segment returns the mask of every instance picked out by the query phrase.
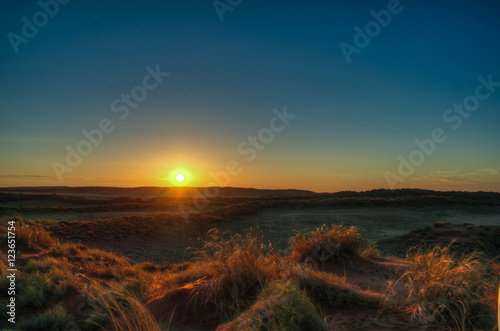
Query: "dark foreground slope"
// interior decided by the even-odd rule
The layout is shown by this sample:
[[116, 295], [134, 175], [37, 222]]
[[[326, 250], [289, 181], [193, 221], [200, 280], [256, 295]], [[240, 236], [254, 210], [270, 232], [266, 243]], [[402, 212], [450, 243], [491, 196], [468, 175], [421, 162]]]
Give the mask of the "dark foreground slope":
[[500, 257], [500, 226], [477, 226], [470, 224], [453, 224], [442, 222], [436, 224], [432, 227], [428, 227], [412, 231], [407, 234], [379, 241], [378, 246], [383, 254], [404, 258], [408, 250], [413, 247], [420, 247], [449, 246], [452, 252], [459, 254], [469, 254], [475, 251], [482, 252], [487, 258], [492, 259]]
[[[135, 264], [123, 257], [79, 244], [61, 242], [37, 224], [16, 219], [19, 255], [16, 264], [18, 269], [16, 330], [288, 330], [423, 330], [456, 329], [491, 329], [495, 321], [495, 293], [498, 276], [482, 272], [497, 265], [477, 259], [473, 255], [457, 258], [444, 248], [418, 254], [405, 261], [379, 257], [374, 247], [361, 236], [359, 229], [340, 225], [322, 228], [310, 233], [297, 233], [290, 241], [289, 254], [277, 255], [258, 231], [225, 237], [215, 232], [210, 235], [196, 259], [177, 265], [146, 263]], [[5, 252], [3, 244], [0, 255], [0, 301], [4, 304], [9, 300], [6, 289], [9, 285]], [[2, 329], [13, 329], [4, 312], [0, 312]], [[5, 219], [0, 225], [4, 233], [8, 224]]]

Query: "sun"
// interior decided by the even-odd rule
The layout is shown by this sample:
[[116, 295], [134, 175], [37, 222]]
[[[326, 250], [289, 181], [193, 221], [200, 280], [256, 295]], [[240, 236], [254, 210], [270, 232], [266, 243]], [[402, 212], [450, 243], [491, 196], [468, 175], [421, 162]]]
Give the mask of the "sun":
[[175, 168], [170, 171], [167, 176], [166, 176], [161, 179], [168, 181], [170, 186], [171, 185], [179, 187], [184, 186], [191, 184], [193, 177], [191, 172], [189, 169], [178, 167], [180, 168]]
[[179, 183], [182, 183], [185, 179], [184, 175], [180, 173], [175, 176], [175, 180]]

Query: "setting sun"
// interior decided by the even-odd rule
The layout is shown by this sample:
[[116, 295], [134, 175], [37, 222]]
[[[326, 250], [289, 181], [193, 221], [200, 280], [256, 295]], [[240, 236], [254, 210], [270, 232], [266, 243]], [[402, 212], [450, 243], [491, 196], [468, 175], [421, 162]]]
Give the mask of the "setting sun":
[[177, 174], [175, 178], [178, 183], [182, 183], [183, 182], [185, 178], [183, 174]]
[[172, 186], [172, 184], [176, 186], [182, 186], [191, 185], [193, 177], [191, 172], [185, 168], [180, 167], [173, 170], [166, 176], [162, 179], [167, 180]]

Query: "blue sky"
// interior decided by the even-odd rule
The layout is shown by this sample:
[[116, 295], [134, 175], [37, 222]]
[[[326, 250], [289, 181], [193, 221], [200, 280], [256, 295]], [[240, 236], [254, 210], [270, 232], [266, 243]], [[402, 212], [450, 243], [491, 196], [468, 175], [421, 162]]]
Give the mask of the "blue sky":
[[[390, 187], [385, 175], [388, 171], [400, 178], [395, 187], [470, 190], [500, 190], [499, 122], [500, 90], [492, 93], [455, 131], [442, 119], [445, 111], [474, 93], [480, 75], [500, 82], [499, 3], [495, 1], [441, 3], [418, 1], [400, 1], [401, 12], [392, 16], [390, 21], [348, 64], [339, 46], [343, 42], [354, 45], [354, 26], [363, 29], [373, 18], [369, 11], [387, 10], [388, 1], [324, 2], [313, 4], [296, 1], [243, 1], [220, 19], [211, 1], [166, 2], [162, 1], [129, 1], [85, 2], [72, 0], [59, 9], [27, 44], [20, 44], [16, 54], [7, 35], [13, 33], [22, 36], [23, 16], [30, 21], [41, 8], [37, 1], [4, 1], [1, 12], [1, 51], [0, 186], [37, 185], [114, 185], [118, 186], [171, 185], [169, 174], [177, 168], [189, 174], [194, 186], [211, 185], [210, 172], [222, 172], [229, 160], [235, 159], [241, 163], [242, 173], [231, 177], [229, 185], [274, 188], [301, 188], [319, 191], [358, 190]], [[251, 163], [236, 151], [238, 145], [267, 126], [275, 108], [284, 108], [298, 116], [264, 148]], [[157, 66], [170, 74], [121, 122], [109, 107], [112, 102], [142, 82], [147, 66]], [[66, 165], [67, 145], [74, 149], [84, 137], [81, 131], [95, 129], [103, 118], [110, 118], [117, 127], [80, 163], [58, 179], [53, 163]], [[398, 173], [399, 156], [406, 158], [416, 148], [414, 140], [429, 138], [434, 128], [442, 128], [449, 137], [407, 178]]]

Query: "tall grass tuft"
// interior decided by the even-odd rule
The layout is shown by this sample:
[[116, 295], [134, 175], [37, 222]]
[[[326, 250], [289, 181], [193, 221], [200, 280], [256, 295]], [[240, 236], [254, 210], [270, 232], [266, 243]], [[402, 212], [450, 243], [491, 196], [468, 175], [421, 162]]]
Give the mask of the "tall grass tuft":
[[131, 293], [125, 290], [122, 290], [97, 283], [93, 283], [86, 292], [90, 299], [90, 303], [95, 311], [87, 321], [88, 324], [93, 324], [99, 326], [104, 329], [123, 331], [137, 330], [146, 331], [160, 331], [160, 328], [149, 311], [142, 302]]
[[229, 320], [235, 314], [247, 308], [250, 302], [255, 299], [262, 288], [271, 275], [268, 266], [270, 257], [271, 247], [264, 242], [262, 233], [254, 230], [243, 236], [236, 234], [226, 240], [216, 231], [211, 231], [210, 240], [205, 243], [205, 251], [199, 252], [200, 256], [199, 261], [196, 265], [200, 266], [210, 283], [205, 300], [215, 302], [220, 316], [222, 320]]
[[30, 222], [26, 222], [20, 218], [16, 218], [16, 245], [18, 249], [31, 249], [37, 251], [48, 249], [53, 247], [59, 245], [59, 240], [51, 236], [49, 232], [36, 223]]
[[263, 290], [253, 305], [247, 310], [231, 321], [218, 327], [217, 331], [256, 330], [287, 330], [291, 331], [312, 330], [323, 330], [323, 322], [321, 318], [305, 292], [300, 290], [294, 282], [277, 280], [269, 283]]
[[[61, 299], [76, 293], [80, 284], [74, 275], [70, 265], [66, 259], [59, 260], [52, 257], [46, 257], [39, 260], [30, 260], [26, 266], [19, 273], [19, 278], [17, 282], [17, 286], [19, 290], [17, 298], [19, 307], [33, 307], [39, 311], [45, 308], [48, 302], [55, 299]], [[0, 287], [4, 286], [3, 282]]]
[[408, 254], [407, 258], [411, 263], [411, 268], [402, 276], [406, 281], [409, 291], [409, 300], [412, 304], [412, 313], [413, 317], [424, 322], [436, 324], [442, 327], [459, 330], [480, 329], [492, 329], [494, 322], [494, 310], [483, 299], [487, 296], [488, 286], [485, 282], [485, 265], [479, 258], [478, 253], [473, 253], [457, 258], [450, 252], [450, 246], [442, 247], [437, 246], [428, 251], [418, 249]]
[[347, 228], [342, 225], [332, 225], [330, 229], [325, 225], [309, 233], [298, 233], [290, 239], [291, 258], [296, 261], [301, 262], [313, 262], [313, 263], [330, 261], [339, 262], [351, 259], [360, 255], [363, 250], [367, 247], [367, 243], [362, 237], [358, 228], [354, 226]]

